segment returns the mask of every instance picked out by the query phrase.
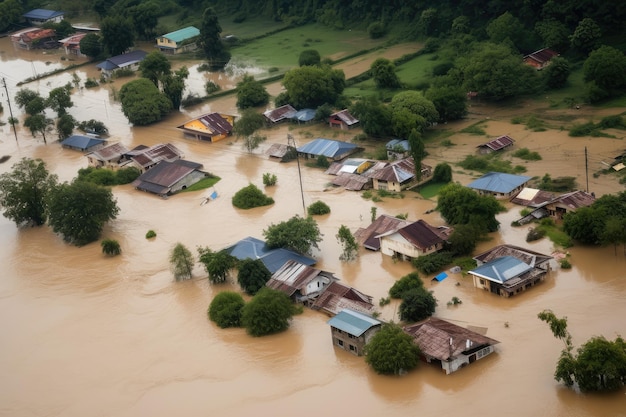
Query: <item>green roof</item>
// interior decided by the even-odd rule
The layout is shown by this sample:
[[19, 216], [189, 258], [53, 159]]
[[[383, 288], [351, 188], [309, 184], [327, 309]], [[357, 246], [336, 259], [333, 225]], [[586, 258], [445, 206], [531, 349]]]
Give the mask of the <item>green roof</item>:
[[196, 27], [191, 26], [160, 36], [160, 37], [168, 39], [177, 43], [189, 39], [193, 38], [199, 35], [200, 31]]
[[326, 322], [331, 326], [343, 331], [356, 337], [360, 336], [372, 327], [377, 326], [382, 324], [382, 322], [370, 316], [348, 309], [343, 309], [343, 310]]

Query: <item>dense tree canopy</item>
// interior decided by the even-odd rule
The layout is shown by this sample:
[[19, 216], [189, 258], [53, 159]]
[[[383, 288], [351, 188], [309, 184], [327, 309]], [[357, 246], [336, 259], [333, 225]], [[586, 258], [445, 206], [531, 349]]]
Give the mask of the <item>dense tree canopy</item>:
[[240, 262], [238, 266], [238, 273], [237, 280], [241, 287], [247, 294], [254, 295], [262, 288], [263, 288], [272, 275], [263, 262], [259, 259], [252, 259], [248, 258]]
[[60, 117], [66, 113], [68, 108], [72, 107], [73, 103], [70, 95], [71, 89], [68, 84], [66, 86], [55, 88], [51, 90], [46, 101], [46, 106], [57, 112], [58, 116]]
[[423, 288], [424, 286], [423, 282], [419, 276], [418, 272], [413, 272], [404, 276], [394, 283], [393, 286], [389, 289], [389, 293], [390, 297], [398, 299], [403, 298], [404, 293], [410, 290], [418, 288]]
[[392, 133], [390, 128], [392, 116], [391, 109], [386, 105], [377, 100], [375, 97], [369, 97], [358, 101], [350, 108], [350, 112], [359, 119], [360, 125], [365, 133], [374, 137], [383, 137]]
[[47, 221], [47, 196], [55, 189], [57, 182], [57, 177], [49, 173], [44, 162], [39, 159], [34, 159], [23, 158], [17, 163], [13, 165], [11, 171], [0, 175], [0, 207], [4, 210], [3, 216], [15, 222], [19, 226], [23, 224], [42, 225]]
[[365, 360], [377, 373], [391, 375], [400, 375], [415, 368], [419, 364], [420, 351], [419, 347], [414, 342], [412, 337], [403, 331], [401, 327], [396, 324], [390, 323], [382, 326], [381, 330], [377, 332], [369, 343], [365, 346]]
[[408, 137], [411, 131], [414, 129], [421, 133], [428, 127], [439, 119], [439, 115], [433, 103], [417, 91], [409, 90], [400, 92], [394, 96], [390, 104], [392, 124], [396, 135], [400, 137]]
[[434, 86], [428, 89], [425, 94], [425, 97], [433, 103], [439, 115], [439, 121], [444, 122], [456, 120], [463, 118], [467, 112], [467, 96], [465, 91], [461, 88], [457, 86], [444, 85], [440, 86]]
[[345, 76], [343, 70], [334, 69], [327, 65], [323, 66], [305, 66], [292, 69], [286, 72], [283, 80], [283, 84], [286, 89], [289, 103], [297, 108], [315, 108], [325, 103], [335, 103], [338, 98], [342, 93], [345, 87]]
[[319, 65], [321, 61], [321, 57], [318, 51], [313, 49], [309, 49], [301, 52], [299, 56], [299, 61], [298, 59], [299, 66], [310, 66]]
[[130, 122], [136, 125], [147, 125], [161, 120], [172, 108], [172, 103], [152, 82], [145, 78], [141, 78], [129, 82], [123, 85], [119, 95], [123, 112]]
[[166, 76], [171, 74], [171, 65], [166, 56], [162, 52], [154, 51], [145, 56], [145, 57], [139, 64], [139, 71], [141, 72], [141, 76], [150, 80], [158, 87], [160, 81], [162, 82]]
[[81, 39], [79, 45], [81, 53], [93, 59], [99, 56], [103, 52], [103, 48], [101, 38], [98, 34], [93, 33], [89, 33]]
[[437, 301], [431, 292], [422, 287], [410, 289], [402, 293], [402, 301], [399, 308], [399, 315], [401, 320], [411, 322], [421, 321], [431, 316], [435, 311], [437, 305]]
[[49, 223], [55, 232], [61, 234], [63, 239], [77, 246], [81, 246], [97, 240], [100, 236], [103, 228], [107, 222], [116, 218], [119, 211], [117, 204], [110, 189], [87, 182], [81, 181], [75, 181], [71, 183], [65, 183], [61, 185], [48, 195]]
[[590, 53], [583, 66], [584, 80], [589, 83], [592, 83], [602, 91], [606, 97], [616, 96], [622, 93], [626, 90], [626, 55], [621, 51], [615, 48], [608, 46], [603, 46]]
[[244, 306], [242, 312], [241, 323], [246, 329], [247, 333], [253, 336], [261, 336], [273, 334], [281, 332], [288, 328], [292, 317], [298, 311], [296, 307], [284, 292], [264, 287]]
[[103, 19], [100, 25], [101, 42], [104, 49], [109, 55], [114, 56], [122, 54], [134, 45], [134, 36], [133, 25], [129, 19], [119, 16], [111, 16]]
[[451, 183], [442, 188], [439, 193], [437, 208], [446, 222], [453, 225], [464, 224], [472, 224], [478, 227], [480, 231], [492, 232], [497, 230], [499, 226], [499, 222], [495, 218], [496, 214], [502, 210], [501, 206], [495, 198], [491, 196], [481, 196], [471, 189], [456, 183]]
[[22, 18], [24, 11], [19, 1], [17, 0], [5, 0], [0, 3], [0, 33], [3, 33], [9, 30], [11, 26], [16, 24], [20, 22]]
[[276, 224], [272, 224], [262, 232], [266, 240], [266, 244], [271, 248], [287, 248], [303, 254], [309, 254], [313, 247], [319, 249], [318, 243], [323, 239], [317, 223], [312, 217], [303, 218], [297, 215], [288, 220]]
[[217, 294], [211, 302], [208, 311], [208, 315], [211, 321], [215, 322], [220, 328], [239, 327], [241, 323], [241, 315], [245, 303], [241, 295], [232, 291], [224, 291]]
[[210, 68], [215, 69], [220, 69], [224, 68], [230, 59], [230, 53], [225, 49], [220, 36], [222, 29], [215, 11], [212, 7], [209, 7], [204, 10], [200, 27], [200, 45], [208, 61]]
[[586, 17], [580, 21], [570, 39], [572, 47], [576, 48], [584, 53], [588, 53], [598, 46], [598, 42], [602, 36], [602, 31], [598, 24], [591, 18]]
[[258, 130], [265, 126], [265, 117], [261, 114], [257, 112], [252, 109], [247, 109], [242, 112], [240, 117], [235, 121], [233, 128], [233, 133], [238, 137], [245, 137], [249, 136], [253, 134]]
[[254, 79], [254, 77], [246, 74], [241, 81], [237, 83], [237, 106], [239, 109], [243, 109], [265, 105], [269, 102], [269, 95], [262, 83]]
[[198, 247], [199, 261], [205, 268], [208, 274], [209, 280], [212, 283], [224, 283], [228, 278], [231, 270], [237, 266], [237, 259], [224, 250], [216, 252], [207, 247]]
[[396, 88], [400, 87], [400, 81], [395, 71], [395, 64], [387, 58], [378, 58], [371, 64], [370, 71], [375, 83], [378, 88]]

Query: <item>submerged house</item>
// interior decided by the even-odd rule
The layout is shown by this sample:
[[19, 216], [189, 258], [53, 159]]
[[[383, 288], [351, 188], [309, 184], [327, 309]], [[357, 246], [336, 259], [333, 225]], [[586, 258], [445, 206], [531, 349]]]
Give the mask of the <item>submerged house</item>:
[[307, 159], [315, 159], [320, 156], [324, 156], [331, 161], [338, 161], [345, 158], [354, 153], [363, 150], [352, 143], [322, 138], [318, 138], [302, 146], [298, 147], [297, 150], [300, 155]]
[[361, 158], [350, 158], [337, 162], [333, 162], [324, 173], [335, 176], [332, 181], [332, 185], [343, 187], [347, 190], [357, 191], [372, 188], [372, 179], [363, 174], [371, 169], [376, 169], [377, 166], [384, 166], [384, 163]]
[[373, 181], [372, 187], [377, 190], [385, 190], [399, 192], [409, 187], [425, 183], [431, 179], [433, 174], [432, 167], [425, 164], [421, 164], [421, 178], [418, 182], [415, 175], [415, 165], [413, 157], [409, 157], [391, 162], [386, 166], [380, 169], [370, 171], [365, 174]]
[[70, 55], [74, 55], [80, 57], [84, 57], [87, 55], [82, 54], [80, 50], [80, 41], [89, 33], [85, 32], [80, 32], [69, 36], [63, 39], [59, 40], [60, 43], [63, 47], [65, 51], [65, 54]]
[[140, 62], [146, 57], [147, 53], [141, 50], [135, 50], [130, 52], [112, 57], [111, 57], [95, 66], [100, 69], [103, 76], [109, 78], [117, 71], [123, 69], [134, 71], [136, 71], [139, 67]]
[[354, 237], [358, 243], [367, 249], [374, 251], [380, 250], [381, 245], [380, 236], [387, 233], [400, 229], [410, 224], [410, 222], [390, 215], [382, 214], [375, 221], [365, 228], [360, 228], [354, 233]]
[[50, 41], [56, 37], [56, 32], [52, 29], [34, 28], [30, 28], [11, 34], [10, 39], [16, 48], [28, 50], [37, 48], [43, 46], [46, 42]]
[[95, 168], [106, 168], [115, 170], [120, 168], [120, 162], [123, 160], [123, 156], [129, 152], [128, 148], [121, 143], [117, 142], [92, 152], [86, 155], [88, 161], [88, 165]]
[[268, 110], [263, 113], [268, 123], [275, 124], [288, 120], [297, 113], [297, 110], [289, 104], [287, 104], [271, 110]]
[[494, 152], [501, 151], [509, 147], [513, 146], [515, 141], [510, 136], [504, 135], [487, 142], [477, 146], [479, 154], [488, 154]]
[[344, 309], [336, 315], [326, 322], [330, 325], [333, 345], [358, 356], [363, 356], [365, 346], [380, 329], [384, 323], [368, 315], [349, 309]]
[[477, 263], [477, 267], [468, 273], [473, 276], [474, 287], [502, 296], [508, 297], [524, 291], [540, 282], [544, 281], [550, 269], [550, 260], [554, 257], [512, 245], [499, 245], [474, 257]]
[[548, 215], [556, 220], [562, 220], [567, 213], [574, 212], [578, 209], [583, 207], [587, 207], [593, 204], [596, 201], [595, 194], [580, 190], [567, 193], [554, 198], [542, 207], [547, 211]]
[[235, 116], [215, 112], [213, 113], [208, 113], [186, 122], [176, 128], [183, 130], [185, 137], [211, 142], [216, 142], [226, 138], [232, 133]]
[[173, 162], [184, 157], [183, 153], [175, 146], [169, 143], [158, 144], [148, 147], [144, 145], [140, 145], [129, 151], [124, 154], [122, 159], [121, 164], [127, 166], [134, 166], [142, 172], [144, 172], [152, 168], [162, 161]]
[[197, 47], [197, 41], [200, 36], [200, 30], [193, 26], [189, 26], [160, 36], [156, 38], [157, 43], [156, 47], [162, 52], [168, 54], [177, 54], [195, 50]]
[[402, 259], [409, 260], [438, 251], [442, 249], [452, 229], [445, 226], [435, 227], [430, 225], [423, 220], [419, 220], [403, 227], [378, 235], [382, 254]]
[[331, 316], [337, 314], [342, 310], [347, 308], [356, 311], [366, 314], [372, 314], [375, 308], [372, 302], [373, 298], [363, 293], [352, 287], [344, 285], [336, 281], [330, 283], [311, 305], [311, 309], [321, 311]]
[[287, 260], [282, 267], [273, 274], [266, 284], [267, 287], [284, 292], [295, 302], [311, 305], [318, 296], [333, 282], [339, 280], [332, 273], [311, 267], [293, 260]]
[[494, 346], [500, 342], [483, 335], [452, 323], [434, 317], [430, 318], [422, 322], [404, 327], [403, 331], [413, 337], [415, 343], [419, 346], [423, 358], [426, 362], [438, 364], [448, 375], [468, 365], [489, 355], [495, 351]]
[[84, 152], [89, 150], [93, 151], [97, 150], [101, 148], [106, 144], [106, 140], [89, 136], [77, 135], [73, 135], [61, 141], [62, 147], [76, 150]]
[[290, 250], [283, 248], [269, 248], [263, 240], [251, 237], [247, 237], [224, 249], [226, 252], [240, 260], [249, 259], [260, 259], [271, 274], [276, 273], [287, 261], [292, 261], [309, 266], [316, 264], [316, 260], [307, 256], [302, 255]]
[[532, 177], [496, 172], [489, 172], [467, 185], [467, 187], [471, 188], [478, 192], [481, 195], [489, 195], [493, 196], [497, 199], [508, 199], [514, 196], [523, 189], [525, 185]]
[[297, 156], [297, 152], [295, 147], [286, 144], [274, 143], [264, 152], [272, 159], [277, 160], [281, 162], [286, 162], [295, 159]]
[[41, 26], [46, 23], [57, 23], [61, 22], [64, 18], [64, 12], [60, 11], [51, 10], [45, 9], [34, 9], [22, 15], [26, 19], [29, 24], [36, 26]]
[[349, 129], [358, 125], [359, 120], [354, 117], [347, 109], [345, 109], [338, 112], [332, 113], [329, 118], [329, 127], [337, 127], [343, 130]]
[[178, 160], [171, 162], [163, 160], [153, 167], [138, 177], [132, 184], [136, 189], [156, 194], [162, 197], [169, 196], [190, 186], [209, 175], [205, 172], [201, 171], [202, 164], [183, 160]]
[[386, 143], [385, 148], [386, 146], [387, 158], [390, 160], [407, 158], [409, 156], [410, 146], [409, 141], [405, 139], [392, 139]]

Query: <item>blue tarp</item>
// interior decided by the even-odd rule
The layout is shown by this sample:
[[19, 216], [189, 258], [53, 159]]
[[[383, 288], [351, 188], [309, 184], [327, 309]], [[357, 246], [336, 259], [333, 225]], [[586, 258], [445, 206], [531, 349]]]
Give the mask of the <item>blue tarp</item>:
[[443, 281], [444, 279], [448, 277], [448, 276], [444, 271], [433, 278], [435, 280], [439, 282]]

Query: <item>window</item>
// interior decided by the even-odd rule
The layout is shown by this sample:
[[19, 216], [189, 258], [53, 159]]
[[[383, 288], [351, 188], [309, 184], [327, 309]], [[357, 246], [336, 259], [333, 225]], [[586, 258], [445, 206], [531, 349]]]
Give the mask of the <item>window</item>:
[[337, 339], [336, 338], [337, 344], [337, 345], [343, 348], [344, 347], [344, 343], [343, 340]]
[[349, 350], [352, 352], [357, 352], [357, 350], [356, 346], [350, 344], [349, 346]]

